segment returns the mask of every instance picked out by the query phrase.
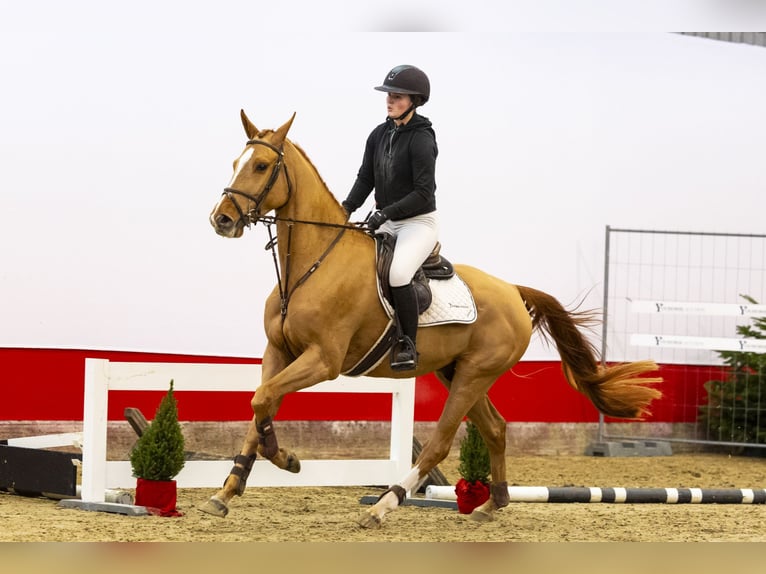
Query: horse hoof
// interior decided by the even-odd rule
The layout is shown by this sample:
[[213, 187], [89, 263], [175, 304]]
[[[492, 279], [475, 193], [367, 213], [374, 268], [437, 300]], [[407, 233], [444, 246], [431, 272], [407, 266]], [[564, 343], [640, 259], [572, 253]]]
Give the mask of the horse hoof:
[[199, 508], [199, 510], [208, 514], [222, 518], [226, 517], [229, 511], [227, 505], [222, 501], [214, 496], [213, 496], [204, 504]]
[[480, 522], [490, 522], [495, 520], [493, 513], [477, 509], [473, 510], [469, 516], [473, 521]]
[[368, 529], [379, 530], [382, 525], [382, 521], [380, 517], [375, 514], [369, 512], [365, 512], [358, 518], [357, 523], [363, 528]]
[[296, 455], [292, 453], [290, 453], [287, 458], [287, 463], [285, 469], [286, 470], [292, 473], [299, 473], [301, 468], [300, 461]]

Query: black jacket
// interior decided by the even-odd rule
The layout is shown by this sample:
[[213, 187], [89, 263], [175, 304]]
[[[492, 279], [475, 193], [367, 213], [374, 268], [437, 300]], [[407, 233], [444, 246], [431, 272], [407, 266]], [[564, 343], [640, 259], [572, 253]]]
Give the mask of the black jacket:
[[390, 118], [375, 128], [368, 137], [362, 163], [355, 182], [344, 204], [351, 211], [359, 209], [374, 188], [376, 205], [389, 219], [398, 220], [435, 211], [436, 203], [435, 163], [438, 151], [434, 130], [429, 119], [415, 113], [407, 124], [397, 127]]

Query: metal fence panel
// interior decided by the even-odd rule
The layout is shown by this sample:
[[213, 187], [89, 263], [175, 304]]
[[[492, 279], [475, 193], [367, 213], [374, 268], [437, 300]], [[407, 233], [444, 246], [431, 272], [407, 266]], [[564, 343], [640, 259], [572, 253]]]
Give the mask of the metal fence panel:
[[[744, 350], [760, 353], [766, 352], [766, 342], [738, 336], [737, 326], [752, 324], [753, 317], [766, 317], [766, 280], [766, 235], [616, 229], [606, 227], [602, 355], [606, 363], [650, 359], [678, 374], [676, 381], [678, 388], [664, 389], [678, 404], [673, 405], [673, 412], [686, 413], [686, 419], [671, 422], [687, 424], [671, 425], [673, 435], [662, 439], [679, 442], [742, 446], [765, 446], [718, 436], [711, 437], [709, 422], [699, 420], [698, 413], [710, 400], [700, 381], [721, 378], [722, 360], [719, 350]], [[601, 417], [600, 440], [617, 438], [642, 440], [657, 437], [614, 435], [608, 433]], [[766, 403], [766, 380], [762, 385], [765, 398], [757, 404]], [[692, 385], [684, 381], [685, 375], [696, 380]], [[749, 303], [742, 295], [751, 297], [760, 304]], [[762, 422], [766, 427], [766, 412]]]

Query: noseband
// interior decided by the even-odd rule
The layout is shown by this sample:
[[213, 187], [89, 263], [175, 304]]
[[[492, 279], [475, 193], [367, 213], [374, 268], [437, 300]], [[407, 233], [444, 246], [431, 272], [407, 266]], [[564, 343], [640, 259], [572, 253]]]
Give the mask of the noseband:
[[[225, 188], [222, 194], [228, 198], [235, 207], [244, 226], [249, 227], [251, 223], [257, 222], [259, 215], [259, 211], [262, 204], [272, 189], [279, 175], [280, 170], [284, 169], [288, 190], [288, 196], [285, 204], [290, 201], [292, 190], [291, 182], [288, 176], [286, 164], [284, 162], [284, 152], [281, 146], [277, 147], [267, 142], [258, 140], [248, 140], [246, 145], [262, 145], [268, 147], [278, 154], [278, 158], [272, 170], [270, 177], [262, 191], [256, 196], [240, 190], [229, 187]], [[253, 203], [252, 207], [245, 212], [234, 198], [234, 195], [241, 196]]]

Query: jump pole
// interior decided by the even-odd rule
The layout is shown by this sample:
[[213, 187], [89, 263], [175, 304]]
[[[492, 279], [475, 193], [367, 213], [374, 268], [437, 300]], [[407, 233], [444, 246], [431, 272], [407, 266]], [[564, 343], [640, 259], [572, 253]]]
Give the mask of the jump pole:
[[[632, 488], [566, 487], [511, 486], [507, 488], [511, 502], [562, 503], [619, 503], [700, 504], [716, 503], [721, 504], [766, 504], [766, 489], [761, 488], [753, 489], [749, 488], [737, 489], [665, 488]], [[454, 486], [444, 486], [428, 485], [426, 489], [425, 500], [457, 500]]]

